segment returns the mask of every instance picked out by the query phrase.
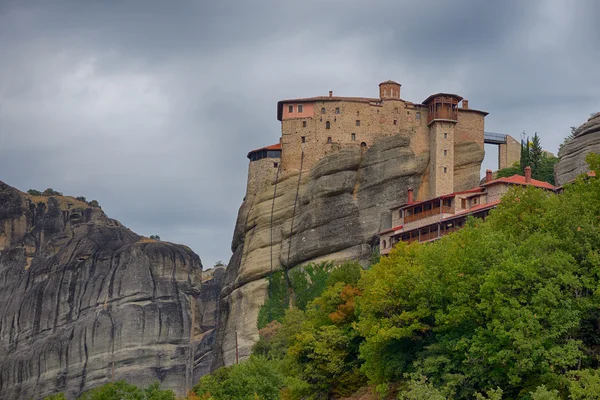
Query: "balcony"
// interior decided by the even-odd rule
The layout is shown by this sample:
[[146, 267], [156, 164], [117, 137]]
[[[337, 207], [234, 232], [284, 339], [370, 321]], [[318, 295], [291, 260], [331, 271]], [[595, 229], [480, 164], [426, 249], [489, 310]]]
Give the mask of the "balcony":
[[[431, 209], [418, 212], [411, 215], [405, 215], [404, 220], [404, 224], [417, 221], [433, 216], [443, 214], [450, 214], [454, 213], [451, 206], [444, 206], [440, 209], [439, 203], [431, 208]], [[418, 209], [420, 207], [416, 207], [412, 210]]]
[[428, 119], [428, 124], [435, 120], [440, 120], [440, 119], [444, 120], [457, 121], [458, 119], [458, 111], [456, 108], [452, 109], [448, 108], [444, 108], [442, 109], [429, 114]]
[[457, 122], [458, 118], [458, 102], [463, 98], [456, 95], [439, 93], [439, 94], [431, 96], [425, 101], [429, 109], [428, 118], [428, 124], [435, 120], [448, 120]]

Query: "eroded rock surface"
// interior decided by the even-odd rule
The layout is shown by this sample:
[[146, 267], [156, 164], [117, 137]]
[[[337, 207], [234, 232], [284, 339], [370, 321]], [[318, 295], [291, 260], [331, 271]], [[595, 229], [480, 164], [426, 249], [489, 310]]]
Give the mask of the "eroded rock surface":
[[588, 165], [585, 160], [586, 156], [591, 152], [600, 153], [600, 113], [597, 113], [592, 116], [583, 124], [575, 130], [573, 139], [564, 145], [560, 150], [558, 154], [560, 161], [555, 167], [555, 179], [557, 185], [562, 185], [579, 175], [589, 171]]
[[87, 389], [114, 380], [124, 379], [139, 386], [161, 381], [163, 387], [182, 393], [195, 383], [195, 377], [212, 363], [210, 333], [214, 329], [215, 307], [203, 307], [220, 288], [202, 292], [203, 285], [213, 285], [214, 280], [209, 279], [202, 283], [200, 258], [187, 247], [164, 242], [155, 242], [137, 235], [116, 221], [107, 217], [101, 210], [69, 197], [32, 197], [0, 182], [0, 355], [0, 399], [36, 399], [61, 391], [71, 398]]
[[[340, 261], [350, 259], [368, 263], [372, 255], [378, 232], [387, 228], [390, 220], [389, 209], [406, 201], [408, 187], [413, 187], [421, 199], [420, 189], [428, 186], [429, 153], [415, 154], [406, 135], [402, 134], [380, 140], [365, 151], [358, 148], [343, 149], [323, 159], [308, 172], [285, 175], [276, 186], [272, 184], [259, 193], [248, 195], [240, 208], [232, 242], [233, 255], [228, 266], [222, 297], [216, 347], [221, 352], [215, 360], [215, 366], [235, 363], [236, 331], [239, 357], [247, 357], [258, 338], [256, 322], [259, 309], [264, 301], [267, 288], [266, 278], [270, 272], [284, 268], [288, 269], [311, 261], [332, 260]], [[484, 155], [480, 145], [473, 143], [464, 143], [455, 147], [455, 160], [459, 178], [455, 182], [455, 189], [467, 189], [478, 185], [480, 165]]]

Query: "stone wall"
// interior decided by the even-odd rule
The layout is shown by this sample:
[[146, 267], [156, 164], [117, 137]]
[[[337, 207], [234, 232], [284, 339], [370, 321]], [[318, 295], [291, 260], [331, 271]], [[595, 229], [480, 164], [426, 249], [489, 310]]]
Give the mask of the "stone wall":
[[[371, 146], [377, 139], [401, 133], [412, 136], [421, 134], [427, 143], [427, 109], [399, 99], [387, 99], [376, 103], [365, 101], [321, 101], [314, 103], [314, 114], [307, 118], [283, 118], [282, 123], [282, 165], [284, 171], [297, 171], [300, 167], [300, 155], [303, 147], [305, 151], [303, 168], [307, 170], [311, 168], [323, 157], [344, 147], [360, 147], [361, 143], [365, 143], [367, 147]], [[413, 143], [418, 146], [422, 146], [424, 142], [418, 140]], [[421, 114], [417, 120], [417, 112]], [[327, 139], [331, 137], [331, 144]], [[356, 126], [359, 120], [361, 125]], [[326, 128], [329, 121], [329, 129]], [[301, 142], [304, 136], [305, 142]]]
[[498, 169], [508, 168], [514, 165], [515, 163], [520, 162], [521, 148], [521, 143], [517, 141], [509, 135], [506, 135], [507, 143], [499, 145], [498, 153], [499, 157], [498, 164]]
[[267, 186], [271, 185], [275, 180], [281, 159], [279, 158], [265, 158], [258, 160], [249, 162], [247, 184], [246, 196], [262, 191]]

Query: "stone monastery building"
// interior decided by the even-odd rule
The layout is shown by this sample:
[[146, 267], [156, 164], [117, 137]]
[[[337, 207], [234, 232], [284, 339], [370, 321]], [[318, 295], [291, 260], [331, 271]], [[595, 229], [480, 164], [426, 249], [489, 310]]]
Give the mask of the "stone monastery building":
[[282, 174], [310, 169], [323, 157], [346, 147], [356, 146], [366, 149], [381, 138], [400, 134], [410, 137], [410, 147], [416, 155], [428, 151], [430, 155], [429, 179], [428, 198], [454, 192], [454, 145], [462, 141], [476, 142], [484, 149], [484, 119], [488, 112], [469, 108], [469, 102], [457, 94], [439, 93], [429, 96], [421, 103], [410, 102], [400, 97], [401, 85], [393, 81], [386, 81], [379, 84], [379, 97], [375, 98], [334, 96], [331, 90], [327, 96], [282, 100], [277, 103], [277, 117], [281, 124], [282, 133], [279, 144], [251, 151], [248, 155], [250, 162], [248, 186], [248, 194], [260, 186], [259, 180], [273, 178], [280, 167]]
[[525, 176], [516, 175], [506, 178], [493, 179], [491, 170], [486, 171], [485, 181], [482, 185], [472, 189], [451, 193], [421, 201], [415, 201], [412, 189], [408, 189], [407, 203], [391, 209], [392, 228], [379, 233], [380, 241], [380, 251], [382, 255], [388, 254], [397, 242], [426, 242], [435, 240], [462, 227], [466, 221], [467, 217], [485, 218], [491, 209], [495, 208], [500, 202], [502, 196], [507, 193], [511, 186], [533, 186], [546, 190], [553, 191], [557, 189], [549, 183], [532, 179], [530, 167], [525, 167]]

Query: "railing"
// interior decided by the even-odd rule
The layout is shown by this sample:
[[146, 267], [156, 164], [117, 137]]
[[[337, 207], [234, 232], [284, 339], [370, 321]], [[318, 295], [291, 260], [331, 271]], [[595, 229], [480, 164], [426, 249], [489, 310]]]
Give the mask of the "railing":
[[507, 143], [507, 135], [505, 134], [496, 133], [492, 132], [484, 132], [484, 142], [490, 144], [503, 144]]
[[442, 213], [447, 214], [453, 214], [454, 212], [452, 208], [452, 207], [447, 206], [443, 206], [442, 209]]
[[422, 219], [440, 214], [440, 210], [439, 206], [438, 206], [428, 210], [426, 210], [409, 216], [405, 216], [404, 221], [404, 223], [407, 223], [417, 221]]
[[421, 233], [419, 237], [419, 241], [424, 242], [422, 241], [427, 241], [438, 237], [438, 233], [437, 230], [435, 231], [431, 231], [428, 233]]
[[457, 121], [458, 117], [458, 110], [454, 109], [451, 111], [443, 109], [442, 109], [429, 114], [428, 119], [428, 123], [432, 122], [433, 120], [440, 119], [444, 119], [448, 120]]

